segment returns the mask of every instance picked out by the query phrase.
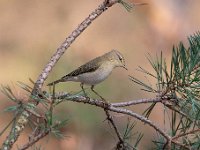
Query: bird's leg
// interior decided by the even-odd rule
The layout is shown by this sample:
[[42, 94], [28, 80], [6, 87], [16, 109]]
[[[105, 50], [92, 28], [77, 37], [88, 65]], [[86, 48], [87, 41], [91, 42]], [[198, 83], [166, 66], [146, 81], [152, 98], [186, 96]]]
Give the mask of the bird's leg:
[[91, 88], [92, 91], [103, 100], [101, 101], [104, 101], [104, 108], [108, 108], [110, 106], [109, 102], [108, 102], [100, 95], [94, 90], [94, 85], [92, 85]]
[[94, 90], [94, 85], [92, 85], [91, 88], [92, 91], [104, 101], [106, 102], [106, 100]]
[[80, 85], [80, 86], [83, 92], [85, 97], [88, 97], [84, 89], [83, 84], [82, 82]]

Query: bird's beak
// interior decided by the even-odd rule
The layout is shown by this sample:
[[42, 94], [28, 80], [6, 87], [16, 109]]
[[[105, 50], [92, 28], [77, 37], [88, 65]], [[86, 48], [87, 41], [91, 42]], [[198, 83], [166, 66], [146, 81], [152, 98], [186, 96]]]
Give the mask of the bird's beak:
[[124, 66], [121, 66], [125, 69], [127, 70], [129, 69]]

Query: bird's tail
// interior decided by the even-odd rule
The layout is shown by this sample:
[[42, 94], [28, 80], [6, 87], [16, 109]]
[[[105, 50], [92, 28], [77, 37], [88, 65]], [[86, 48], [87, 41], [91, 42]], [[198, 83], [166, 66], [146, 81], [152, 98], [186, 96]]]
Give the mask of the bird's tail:
[[46, 85], [48, 86], [52, 86], [60, 82], [63, 82], [63, 79], [58, 79], [60, 80], [57, 80]]

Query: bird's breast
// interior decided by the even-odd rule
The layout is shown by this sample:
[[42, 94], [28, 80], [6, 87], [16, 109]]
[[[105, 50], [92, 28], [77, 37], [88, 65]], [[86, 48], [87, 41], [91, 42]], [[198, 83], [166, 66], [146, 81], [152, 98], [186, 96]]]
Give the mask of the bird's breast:
[[103, 81], [104, 80], [111, 74], [113, 67], [101, 67], [96, 70], [92, 72], [82, 74], [77, 76], [77, 77], [80, 83], [81, 82], [85, 84], [92, 85], [93, 85], [97, 84]]

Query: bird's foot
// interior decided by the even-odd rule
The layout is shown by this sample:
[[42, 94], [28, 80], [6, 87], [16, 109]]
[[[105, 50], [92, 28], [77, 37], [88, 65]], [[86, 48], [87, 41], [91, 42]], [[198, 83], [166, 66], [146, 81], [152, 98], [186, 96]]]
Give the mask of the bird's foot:
[[98, 95], [101, 99], [102, 101], [107, 102], [107, 100], [101, 96], [99, 95]]
[[100, 95], [98, 93], [98, 95], [100, 98], [103, 104], [103, 107], [106, 109], [111, 105], [109, 101], [108, 101]]
[[108, 101], [103, 101], [102, 100], [104, 109], [108, 109], [111, 105]]

